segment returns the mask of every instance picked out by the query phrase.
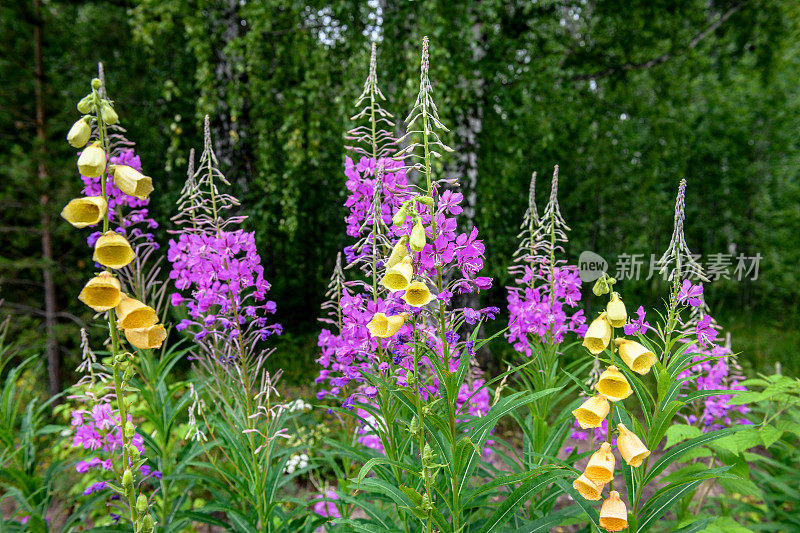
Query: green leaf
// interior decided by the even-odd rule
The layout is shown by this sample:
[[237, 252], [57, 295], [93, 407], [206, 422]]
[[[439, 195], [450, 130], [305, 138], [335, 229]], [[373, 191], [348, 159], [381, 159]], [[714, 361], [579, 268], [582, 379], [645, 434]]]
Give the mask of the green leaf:
[[769, 448], [773, 444], [783, 435], [783, 431], [774, 426], [768, 424], [761, 427], [759, 431], [761, 439], [765, 447]]
[[716, 440], [733, 434], [737, 428], [724, 428], [719, 430], [706, 433], [699, 436], [683, 442], [667, 449], [663, 455], [653, 465], [648, 471], [642, 483], [646, 485], [665, 469], [666, 467], [679, 460], [683, 454], [699, 446], [705, 445]]
[[670, 426], [666, 433], [666, 442], [664, 446], [665, 448], [669, 448], [674, 445], [690, 438], [694, 438], [700, 436], [702, 433], [700, 429], [694, 426], [683, 424], [675, 424]]
[[532, 497], [537, 493], [545, 488], [556, 479], [563, 475], [567, 472], [551, 471], [536, 477], [523, 483], [515, 490], [501, 503], [497, 507], [495, 511], [489, 519], [478, 532], [481, 533], [489, 533], [495, 531], [503, 524], [511, 519], [517, 508], [523, 505]]

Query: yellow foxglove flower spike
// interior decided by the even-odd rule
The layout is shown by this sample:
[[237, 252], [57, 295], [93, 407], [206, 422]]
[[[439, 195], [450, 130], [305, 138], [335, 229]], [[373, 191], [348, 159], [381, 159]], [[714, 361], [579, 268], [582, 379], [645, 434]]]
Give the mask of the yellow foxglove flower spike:
[[75, 148], [83, 148], [89, 140], [91, 135], [91, 127], [83, 117], [73, 124], [68, 133], [66, 138], [68, 143]]
[[598, 484], [588, 478], [585, 474], [581, 474], [573, 483], [573, 487], [585, 500], [598, 501], [602, 496], [602, 490], [605, 484]]
[[617, 427], [619, 434], [617, 441], [617, 446], [623, 458], [629, 466], [636, 467], [640, 466], [645, 458], [649, 456], [651, 452], [647, 448], [636, 434], [627, 429], [625, 425], [621, 423]]
[[618, 347], [618, 351], [620, 356], [627, 366], [633, 371], [645, 376], [657, 360], [655, 354], [636, 341], [622, 338], [618, 338], [614, 340]]
[[606, 313], [608, 320], [612, 326], [618, 328], [624, 326], [627, 321], [627, 312], [625, 306], [618, 293], [614, 292], [609, 303], [607, 304]]
[[94, 225], [102, 221], [107, 211], [107, 202], [100, 196], [93, 196], [73, 199], [65, 206], [60, 215], [73, 226], [77, 228], [83, 228], [87, 226]]
[[120, 303], [122, 296], [120, 282], [113, 276], [107, 272], [102, 272], [87, 282], [77, 298], [97, 312], [101, 312], [106, 311], [115, 307]]
[[82, 176], [89, 177], [100, 177], [105, 170], [107, 161], [105, 152], [97, 141], [84, 149], [81, 153], [78, 160], [78, 169]]
[[420, 281], [415, 281], [407, 286], [403, 299], [409, 304], [414, 307], [421, 307], [427, 304], [435, 298], [433, 296], [425, 283]]
[[582, 345], [588, 349], [594, 355], [598, 354], [604, 350], [608, 345], [610, 341], [612, 332], [611, 324], [608, 322], [606, 313], [602, 313], [599, 317], [592, 322], [586, 332]]
[[624, 502], [620, 498], [618, 491], [611, 491], [609, 496], [604, 502], [601, 508], [599, 520], [600, 526], [611, 532], [616, 532], [624, 530], [628, 527], [627, 518], [627, 509]]
[[140, 349], [149, 349], [160, 348], [167, 335], [163, 325], [158, 324], [149, 327], [134, 329], [128, 329], [124, 330], [126, 338], [132, 345]]
[[610, 405], [607, 399], [603, 395], [599, 394], [588, 399], [579, 407], [572, 412], [578, 421], [581, 429], [596, 428], [601, 426], [603, 421], [608, 414], [610, 409]]
[[117, 321], [118, 327], [122, 329], [139, 329], [155, 325], [158, 320], [155, 310], [140, 301], [123, 294], [121, 301], [116, 307]]
[[109, 230], [98, 239], [95, 245], [93, 260], [103, 265], [114, 269], [118, 269], [122, 268], [128, 264], [135, 258], [135, 254], [128, 241], [125, 237], [113, 231]]
[[400, 263], [388, 269], [381, 282], [386, 288], [393, 292], [406, 289], [411, 281], [413, 274], [413, 265], [410, 256], [405, 256], [400, 262]]
[[610, 401], [619, 401], [624, 399], [632, 394], [632, 390], [626, 378], [619, 370], [616, 366], [609, 366], [601, 375], [595, 387], [599, 393], [606, 397]]
[[425, 228], [421, 220], [417, 220], [412, 229], [410, 237], [410, 246], [413, 251], [418, 252], [422, 251], [424, 249], [426, 242]]
[[406, 245], [408, 241], [408, 236], [403, 236], [394, 246], [390, 255], [385, 265], [385, 269], [390, 269], [402, 261], [408, 254], [408, 249]]
[[584, 474], [591, 481], [598, 485], [603, 485], [609, 482], [613, 479], [615, 464], [615, 458], [612, 451], [610, 443], [604, 441], [599, 450], [592, 455], [585, 469]]
[[151, 178], [144, 175], [132, 167], [124, 165], [113, 165], [111, 168], [114, 178], [114, 182], [121, 191], [126, 194], [144, 200], [154, 190]]

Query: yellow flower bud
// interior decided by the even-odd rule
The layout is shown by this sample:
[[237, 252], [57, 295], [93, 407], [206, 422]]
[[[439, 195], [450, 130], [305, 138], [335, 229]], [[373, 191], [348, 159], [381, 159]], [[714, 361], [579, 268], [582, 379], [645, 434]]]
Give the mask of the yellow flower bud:
[[622, 531], [628, 527], [627, 518], [627, 510], [624, 502], [620, 498], [618, 491], [611, 491], [609, 496], [604, 502], [601, 508], [599, 522], [601, 527], [611, 532]]
[[128, 241], [125, 237], [113, 231], [109, 230], [99, 238], [95, 244], [93, 260], [102, 265], [115, 269], [120, 269], [127, 265], [135, 258], [135, 254]]
[[77, 104], [77, 108], [80, 113], [89, 113], [91, 109], [92, 104], [94, 100], [94, 95], [90, 94], [83, 97]]
[[408, 241], [408, 236], [403, 236], [394, 246], [385, 266], [385, 268], [389, 269], [396, 265], [405, 258], [408, 254], [408, 250], [406, 245]]
[[119, 119], [118, 115], [111, 105], [107, 103], [104, 103], [101, 108], [101, 117], [104, 123], [110, 125], [116, 124]]
[[612, 451], [610, 443], [604, 442], [599, 449], [591, 457], [583, 474], [591, 481], [598, 485], [603, 485], [609, 482], [613, 479], [615, 464], [615, 458]]
[[373, 317], [367, 325], [367, 327], [371, 335], [382, 338], [387, 338], [396, 334], [405, 322], [406, 314], [403, 314], [387, 317], [384, 313], [378, 312]]
[[625, 399], [632, 394], [632, 390], [626, 378], [619, 370], [616, 366], [609, 366], [601, 375], [596, 386], [597, 391], [606, 397], [610, 401], [617, 401]]
[[624, 326], [627, 320], [627, 312], [625, 306], [618, 293], [614, 292], [610, 301], [607, 306], [606, 311], [607, 318], [612, 326], [618, 328]]
[[134, 329], [128, 329], [124, 330], [125, 335], [128, 342], [137, 348], [142, 349], [147, 349], [160, 348], [167, 335], [164, 325], [158, 324], [149, 327]]
[[625, 425], [621, 423], [617, 427], [619, 434], [617, 441], [617, 446], [623, 458], [629, 466], [636, 467], [640, 466], [645, 458], [649, 456], [651, 452], [647, 448], [636, 434], [627, 429]]
[[410, 305], [414, 307], [421, 307], [429, 303], [434, 297], [429, 290], [426, 284], [420, 281], [417, 281], [410, 283], [406, 289], [403, 299]]
[[100, 177], [105, 170], [107, 161], [105, 152], [97, 141], [84, 149], [81, 153], [78, 160], [78, 169], [82, 176], [89, 177]]
[[405, 290], [411, 281], [413, 274], [413, 265], [410, 256], [405, 256], [400, 262], [400, 263], [388, 269], [382, 280], [382, 284], [391, 291]]
[[87, 282], [77, 298], [97, 312], [106, 311], [117, 306], [120, 302], [122, 297], [120, 282], [108, 272], [102, 272]]
[[417, 220], [414, 226], [411, 230], [411, 249], [417, 252], [421, 252], [425, 246], [425, 226], [423, 225], [421, 220]]
[[127, 195], [136, 197], [143, 200], [154, 190], [151, 178], [144, 175], [132, 167], [124, 165], [115, 165], [110, 168], [114, 178], [114, 182], [121, 191]]
[[609, 344], [611, 338], [612, 330], [610, 323], [608, 322], [606, 313], [602, 313], [599, 317], [592, 322], [586, 332], [582, 345], [588, 349], [593, 354], [598, 354], [604, 350]]
[[600, 427], [604, 418], [608, 415], [610, 409], [610, 405], [607, 399], [602, 395], [599, 394], [588, 399], [579, 407], [572, 412], [578, 421], [581, 428], [584, 429]]
[[120, 303], [116, 306], [117, 324], [120, 329], [135, 329], [144, 328], [156, 324], [158, 320], [155, 310], [140, 301], [123, 294]]
[[631, 370], [645, 376], [657, 360], [655, 354], [636, 341], [622, 338], [618, 338], [614, 340], [617, 345], [620, 357]]
[[588, 478], [585, 474], [581, 474], [573, 483], [573, 488], [585, 499], [595, 501], [599, 500], [602, 496], [602, 490], [605, 484], [598, 484]]
[[73, 226], [77, 228], [82, 228], [99, 223], [103, 218], [107, 211], [107, 203], [102, 197], [98, 196], [90, 197], [77, 198], [70, 201], [61, 212], [61, 216]]
[[410, 237], [410, 246], [413, 251], [418, 252], [422, 251], [426, 243], [425, 228], [421, 220], [417, 220], [413, 227]]
[[66, 139], [70, 145], [76, 148], [83, 148], [89, 140], [91, 135], [91, 128], [87, 122], [82, 118], [73, 124], [68, 133]]
[[395, 226], [401, 226], [405, 222], [408, 215], [404, 204], [394, 215], [392, 221]]

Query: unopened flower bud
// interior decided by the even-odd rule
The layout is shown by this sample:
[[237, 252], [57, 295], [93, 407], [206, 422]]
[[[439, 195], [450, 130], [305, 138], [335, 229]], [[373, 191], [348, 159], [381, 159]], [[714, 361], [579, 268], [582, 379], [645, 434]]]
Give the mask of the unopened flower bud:
[[102, 83], [100, 79], [99, 78], [95, 78], [91, 80], [91, 85], [94, 90], [99, 90], [102, 85]]
[[418, 419], [416, 415], [412, 417], [412, 419], [409, 427], [410, 431], [413, 435], [417, 435], [419, 432], [420, 428], [420, 424]]
[[126, 422], [125, 426], [124, 427], [124, 433], [126, 438], [128, 439], [132, 439], [135, 433], [135, 431], [134, 427], [130, 422]]
[[85, 146], [91, 135], [91, 128], [85, 119], [81, 118], [73, 124], [68, 133], [66, 139], [70, 145], [76, 148], [81, 148]]
[[107, 161], [105, 152], [97, 141], [83, 150], [80, 155], [78, 161], [78, 167], [80, 174], [88, 178], [100, 177], [105, 169]]
[[140, 528], [141, 533], [151, 533], [154, 528], [154, 523], [152, 518], [148, 513], [144, 518], [142, 523], [141, 530]]
[[141, 456], [139, 450], [134, 446], [129, 444], [128, 449], [128, 455], [130, 459], [131, 462], [135, 462], [139, 460]]
[[433, 462], [435, 456], [432, 448], [427, 442], [423, 448], [422, 455], [422, 461], [423, 465], [428, 465]]
[[78, 112], [85, 114], [91, 112], [91, 105], [93, 101], [93, 95], [89, 94], [91, 95], [87, 95], [80, 100], [77, 105]]
[[404, 205], [394, 214], [392, 221], [395, 226], [402, 226], [405, 221], [408, 215], [405, 205]]
[[137, 499], [136, 504], [137, 511], [140, 513], [144, 513], [147, 509], [148, 505], [148, 501], [147, 497], [143, 494], [140, 494]]
[[103, 102], [101, 109], [101, 117], [104, 123], [111, 125], [116, 124], [119, 119], [118, 115], [111, 105], [107, 102]]
[[627, 320], [627, 312], [625, 306], [618, 293], [614, 292], [612, 295], [611, 299], [607, 306], [606, 311], [607, 318], [612, 326], [618, 328], [624, 326]]
[[593, 286], [592, 291], [594, 295], [599, 296], [606, 294], [611, 290], [604, 276], [598, 278]]
[[123, 375], [123, 379], [124, 381], [128, 381], [133, 377], [134, 373], [133, 367], [129, 365], [126, 369]]
[[429, 206], [433, 206], [433, 199], [429, 196], [418, 196], [415, 200], [419, 202]]
[[427, 493], [422, 495], [422, 501], [421, 499], [420, 509], [425, 512], [428, 512], [433, 510], [433, 506]]
[[130, 469], [126, 469], [123, 474], [122, 479], [122, 484], [123, 488], [127, 491], [133, 489], [133, 475]]
[[410, 237], [410, 246], [413, 251], [418, 252], [422, 251], [424, 249], [426, 242], [425, 228], [421, 220], [418, 219], [414, 225]]

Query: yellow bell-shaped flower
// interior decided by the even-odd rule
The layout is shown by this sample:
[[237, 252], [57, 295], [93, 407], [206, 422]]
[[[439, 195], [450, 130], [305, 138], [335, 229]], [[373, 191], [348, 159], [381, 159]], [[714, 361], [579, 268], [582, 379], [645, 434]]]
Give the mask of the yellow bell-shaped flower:
[[403, 325], [406, 318], [406, 314], [395, 315], [387, 317], [383, 312], [377, 312], [367, 325], [367, 327], [371, 335], [382, 338], [387, 338], [396, 334]]
[[84, 149], [81, 153], [78, 160], [78, 169], [82, 176], [89, 177], [100, 177], [105, 170], [107, 161], [105, 152], [97, 141]]
[[418, 252], [422, 251], [424, 248], [426, 243], [426, 239], [425, 228], [421, 220], [417, 220], [412, 229], [410, 237], [410, 246], [413, 251]]
[[585, 500], [598, 501], [602, 496], [602, 490], [605, 484], [598, 484], [588, 478], [585, 474], [581, 474], [573, 483], [573, 487]]
[[609, 366], [601, 375], [596, 385], [596, 390], [610, 401], [619, 401], [624, 399], [632, 394], [632, 390], [626, 378], [619, 370], [616, 366]]
[[101, 312], [106, 311], [115, 307], [120, 303], [122, 296], [120, 282], [113, 276], [107, 272], [102, 272], [87, 282], [81, 292], [78, 299], [90, 307], [97, 312]]
[[389, 269], [401, 262], [404, 258], [408, 256], [408, 249], [406, 245], [408, 241], [408, 236], [403, 236], [394, 246], [390, 255], [385, 265], [385, 268]]
[[157, 314], [154, 309], [140, 301], [123, 294], [120, 302], [115, 309], [117, 316], [117, 323], [119, 328], [124, 329], [136, 329], [145, 328], [156, 324], [158, 320]]
[[591, 457], [585, 469], [584, 474], [591, 481], [598, 485], [603, 485], [609, 482], [613, 479], [615, 464], [615, 458], [612, 451], [610, 443], [604, 442], [599, 449]]
[[611, 338], [612, 330], [610, 323], [608, 322], [606, 313], [602, 313], [599, 317], [592, 322], [586, 332], [582, 345], [588, 349], [593, 354], [598, 354], [604, 350], [609, 344]]
[[414, 307], [421, 307], [427, 304], [435, 298], [433, 296], [425, 283], [420, 281], [416, 281], [409, 284], [404, 294], [403, 299], [410, 305]]
[[614, 340], [618, 347], [618, 351], [620, 356], [627, 366], [633, 371], [643, 375], [648, 373], [657, 360], [655, 354], [636, 341], [622, 338], [618, 338]]
[[607, 305], [606, 311], [607, 319], [612, 326], [618, 328], [624, 326], [627, 321], [627, 312], [625, 306], [618, 293], [614, 292], [610, 301]]
[[588, 399], [579, 407], [572, 412], [578, 421], [581, 428], [584, 429], [601, 427], [603, 419], [608, 415], [610, 409], [610, 405], [607, 399], [603, 395], [599, 394]]
[[617, 427], [619, 434], [617, 440], [617, 446], [623, 458], [629, 466], [635, 467], [639, 467], [645, 458], [649, 456], [651, 452], [647, 448], [636, 434], [627, 429], [625, 425], [621, 423]]
[[627, 516], [627, 510], [624, 502], [620, 498], [618, 491], [611, 491], [609, 496], [604, 502], [601, 508], [599, 520], [600, 526], [611, 532], [616, 532], [624, 530], [628, 527]]
[[82, 118], [73, 124], [66, 137], [69, 144], [75, 148], [83, 148], [89, 140], [91, 135], [91, 128], [87, 122], [87, 121]]
[[148, 198], [148, 196], [154, 189], [152, 183], [152, 179], [133, 168], [125, 165], [113, 165], [111, 169], [114, 178], [114, 182], [121, 191], [126, 194], [143, 200]]
[[99, 238], [95, 244], [93, 260], [103, 265], [114, 269], [118, 269], [122, 268], [128, 264], [135, 258], [135, 254], [128, 241], [125, 237], [113, 231], [108, 231]]
[[397, 264], [387, 270], [381, 282], [386, 288], [393, 292], [406, 289], [411, 281], [413, 274], [413, 265], [410, 256], [406, 256]]
[[70, 201], [61, 212], [61, 216], [73, 226], [77, 228], [82, 228], [99, 223], [103, 218], [107, 211], [107, 202], [100, 196], [77, 198]]
[[140, 349], [149, 349], [160, 348], [167, 335], [163, 325], [157, 324], [145, 328], [129, 329], [124, 330], [126, 338], [132, 345]]

